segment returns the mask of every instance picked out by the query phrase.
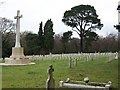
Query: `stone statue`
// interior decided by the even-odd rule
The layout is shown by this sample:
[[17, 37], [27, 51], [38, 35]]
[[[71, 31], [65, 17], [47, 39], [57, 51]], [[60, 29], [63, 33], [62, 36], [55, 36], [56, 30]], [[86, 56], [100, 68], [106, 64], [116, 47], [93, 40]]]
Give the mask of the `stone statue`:
[[48, 73], [48, 78], [46, 82], [46, 89], [49, 90], [54, 90], [55, 86], [55, 81], [53, 77], [53, 74], [54, 70], [52, 65], [50, 65], [47, 71]]

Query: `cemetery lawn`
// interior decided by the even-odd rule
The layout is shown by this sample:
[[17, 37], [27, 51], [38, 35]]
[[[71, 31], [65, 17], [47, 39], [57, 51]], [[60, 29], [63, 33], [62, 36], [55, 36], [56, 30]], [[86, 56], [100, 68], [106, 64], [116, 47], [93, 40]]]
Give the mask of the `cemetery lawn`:
[[100, 82], [107, 83], [108, 81], [112, 81], [112, 84], [114, 88], [117, 88], [118, 86], [118, 60], [113, 60], [110, 62], [107, 61], [109, 60], [103, 57], [96, 60], [91, 61], [79, 60], [78, 59], [77, 66], [74, 66], [73, 64], [72, 68], [69, 68], [69, 60], [37, 60], [33, 61], [37, 64], [34, 65], [22, 66], [3, 66], [2, 69], [2, 88], [45, 88], [47, 77], [48, 79], [47, 69], [50, 64], [52, 64], [54, 69], [54, 73], [53, 74], [55, 81], [55, 87], [58, 88], [59, 86], [59, 81], [61, 80], [65, 80], [68, 78], [72, 79], [73, 80], [83, 81], [83, 78], [88, 77], [89, 77], [90, 81], [93, 82]]

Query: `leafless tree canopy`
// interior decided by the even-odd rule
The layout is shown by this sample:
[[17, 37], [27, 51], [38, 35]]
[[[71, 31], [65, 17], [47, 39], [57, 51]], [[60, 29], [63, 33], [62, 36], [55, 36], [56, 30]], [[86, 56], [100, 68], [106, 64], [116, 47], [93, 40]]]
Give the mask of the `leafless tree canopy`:
[[10, 32], [15, 30], [15, 25], [12, 20], [11, 20], [4, 18], [0, 18], [0, 33], [1, 31], [3, 35], [5, 32]]

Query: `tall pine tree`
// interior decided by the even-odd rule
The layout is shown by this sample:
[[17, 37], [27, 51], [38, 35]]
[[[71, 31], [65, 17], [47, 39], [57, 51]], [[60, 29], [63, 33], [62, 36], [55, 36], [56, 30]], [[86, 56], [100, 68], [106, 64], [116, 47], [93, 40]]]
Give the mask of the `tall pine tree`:
[[41, 54], [44, 55], [44, 36], [43, 27], [42, 29], [43, 25], [42, 20], [39, 27], [38, 36], [38, 41], [39, 49]]
[[[84, 46], [86, 45], [84, 45], [86, 41], [85, 41], [86, 39], [85, 38], [89, 36], [89, 37], [96, 38], [97, 33], [96, 35], [95, 30], [99, 29], [100, 30], [103, 26], [103, 24], [101, 24], [101, 20], [99, 19], [95, 9], [93, 6], [89, 5], [77, 5], [79, 6], [72, 7], [71, 10], [69, 10], [65, 11], [62, 21], [64, 24], [71, 27], [73, 31], [77, 32], [78, 36], [79, 34], [80, 40], [80, 52], [84, 52]], [[94, 34], [94, 37], [93, 35], [90, 34]], [[93, 42], [94, 39], [92, 39]]]
[[44, 31], [44, 48], [47, 53], [53, 52], [52, 51], [52, 50], [54, 46], [54, 35], [55, 33], [53, 31], [53, 23], [50, 18], [49, 20], [47, 20], [46, 24], [45, 22]]

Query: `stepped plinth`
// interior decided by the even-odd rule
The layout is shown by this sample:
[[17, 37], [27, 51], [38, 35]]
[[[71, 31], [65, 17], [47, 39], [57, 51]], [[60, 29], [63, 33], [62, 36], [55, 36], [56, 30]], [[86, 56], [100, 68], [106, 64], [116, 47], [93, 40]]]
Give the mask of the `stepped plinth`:
[[31, 62], [30, 58], [25, 57], [23, 52], [23, 50], [24, 52], [23, 47], [13, 47], [12, 50], [12, 56], [11, 54], [10, 58], [5, 58], [5, 64], [12, 64], [17, 65], [21, 64], [25, 65], [30, 63]]

